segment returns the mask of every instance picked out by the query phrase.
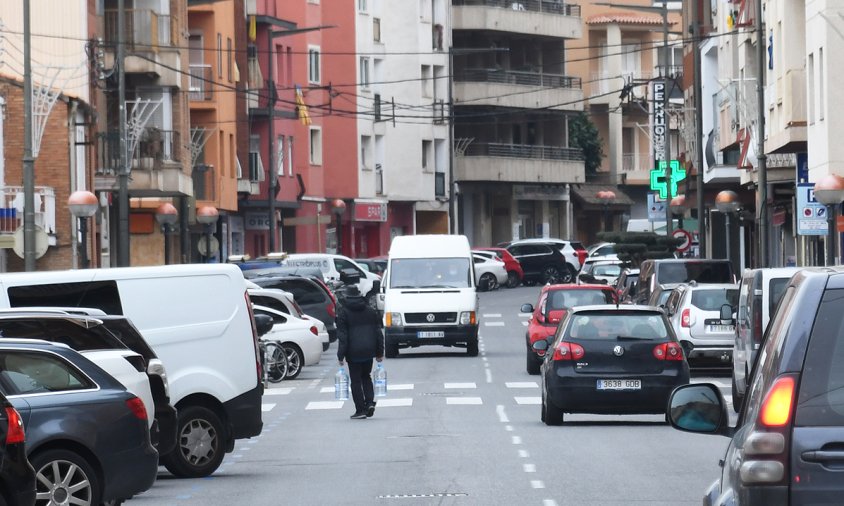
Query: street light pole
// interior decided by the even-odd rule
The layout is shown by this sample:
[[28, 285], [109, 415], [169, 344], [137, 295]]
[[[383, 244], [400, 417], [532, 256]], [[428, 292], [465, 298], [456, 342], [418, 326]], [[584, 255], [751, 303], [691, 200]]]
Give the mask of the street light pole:
[[36, 267], [35, 243], [34, 202], [34, 166], [32, 128], [32, 87], [30, 9], [30, 0], [24, 0], [23, 8], [24, 26], [24, 95], [23, 99], [24, 105], [24, 142], [23, 165], [24, 198], [23, 229], [23, 243], [25, 271], [34, 271]]
[[160, 204], [156, 211], [156, 220], [161, 224], [164, 242], [164, 247], [165, 265], [169, 265], [170, 261], [170, 251], [169, 236], [171, 233], [171, 228], [178, 218], [178, 213], [175, 207], [169, 202]]
[[268, 135], [268, 166], [267, 171], [268, 175], [267, 179], [268, 218], [269, 233], [268, 244], [268, 253], [275, 252], [275, 239], [277, 226], [275, 212], [275, 204], [276, 194], [275, 190], [277, 182], [277, 171], [275, 167], [275, 134], [274, 127], [276, 96], [274, 76], [273, 53], [274, 45], [273, 30], [268, 26], [267, 33], [267, 38], [268, 92], [267, 97]]
[[730, 222], [731, 214], [740, 208], [740, 203], [738, 199], [738, 195], [734, 192], [730, 190], [722, 190], [716, 197], [716, 208], [725, 215], [726, 235], [726, 259], [731, 262], [731, 226]]
[[758, 201], [756, 207], [757, 222], [759, 229], [759, 257], [758, 267], [765, 268], [769, 266], [768, 249], [769, 249], [768, 210], [767, 201], [768, 197], [767, 178], [767, 167], [764, 143], [765, 121], [765, 97], [764, 93], [766, 69], [765, 65], [766, 49], [765, 45], [764, 26], [762, 15], [762, 0], [755, 0], [756, 4], [757, 60], [757, 143], [756, 152], [758, 163]]
[[117, 173], [118, 185], [118, 249], [117, 262], [118, 266], [125, 267], [130, 265], [129, 197], [128, 192], [129, 173], [126, 136], [125, 81], [125, 72], [124, 68], [125, 56], [125, 13], [124, 0], [118, 0], [118, 29], [116, 45], [116, 64], [118, 68], [118, 93], [117, 97], [119, 114], [118, 123], [118, 149], [119, 153]]
[[827, 207], [827, 212], [828, 228], [826, 265], [837, 265], [836, 250], [836, 226], [837, 214], [836, 209], [844, 199], [844, 178], [834, 174], [828, 174], [816, 182], [814, 188], [814, 194], [816, 199]]
[[98, 208], [98, 202], [97, 198], [93, 193], [83, 190], [79, 190], [72, 193], [68, 199], [68, 207], [72, 215], [77, 218], [81, 237], [81, 267], [87, 269], [89, 266], [89, 260], [87, 250], [87, 222], [88, 218], [94, 215]]
[[704, 155], [702, 141], [703, 137], [702, 112], [703, 103], [702, 90], [702, 66], [700, 50], [700, 42], [702, 34], [702, 22], [700, 18], [700, 5], [697, 1], [692, 6], [692, 18], [694, 78], [693, 86], [695, 126], [695, 145], [696, 187], [696, 200], [698, 227], [698, 249], [700, 258], [706, 258], [706, 235], [704, 213], [704, 180], [703, 173]]
[[202, 206], [196, 210], [196, 218], [199, 223], [203, 225], [205, 238], [205, 263], [210, 263], [212, 255], [211, 246], [212, 227], [219, 220], [219, 212], [214, 206]]
[[[665, 0], [661, 8], [661, 12], [663, 19], [663, 45], [664, 65], [663, 72], [664, 86], [663, 109], [665, 116], [665, 131], [664, 156], [666, 165], [665, 178], [668, 191], [668, 199], [673, 199], [672, 190], [671, 144], [670, 113], [669, 115], [670, 98], [670, 78], [669, 73], [670, 47], [668, 43], [669, 32], [667, 0]], [[673, 230], [673, 219], [670, 206], [666, 206], [666, 236], [671, 238]]]

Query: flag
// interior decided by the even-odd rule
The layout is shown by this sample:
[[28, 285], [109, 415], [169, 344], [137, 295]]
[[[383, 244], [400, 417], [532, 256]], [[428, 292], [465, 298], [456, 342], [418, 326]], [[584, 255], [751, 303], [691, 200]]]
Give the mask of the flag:
[[249, 20], [248, 35], [250, 42], [255, 42], [257, 37], [257, 21], [255, 15], [250, 15]]
[[307, 106], [305, 103], [301, 87], [297, 85], [295, 88], [295, 99], [298, 113], [298, 117], [303, 125], [311, 125], [311, 119], [309, 115]]

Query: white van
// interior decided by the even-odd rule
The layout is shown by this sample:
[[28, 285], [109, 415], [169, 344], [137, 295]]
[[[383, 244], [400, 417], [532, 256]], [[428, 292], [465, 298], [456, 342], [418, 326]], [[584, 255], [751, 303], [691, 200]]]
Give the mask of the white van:
[[314, 253], [298, 253], [288, 255], [282, 263], [283, 266], [314, 268], [320, 269], [326, 282], [340, 280], [340, 272], [345, 269], [351, 269], [357, 272], [359, 279], [357, 286], [361, 294], [368, 298], [373, 297], [378, 293], [381, 280], [379, 276], [365, 269], [352, 259], [342, 255]]
[[244, 278], [239, 268], [231, 264], [191, 264], [164, 266], [88, 269], [1, 274], [0, 279], [0, 307], [81, 307], [101, 309], [108, 314], [128, 316], [167, 368], [171, 403], [178, 409], [178, 444], [172, 452], [161, 456], [161, 461], [174, 475], [182, 477], [203, 477], [211, 474], [219, 467], [225, 453], [233, 450], [235, 440], [260, 435], [262, 428], [261, 404], [263, 391], [257, 337]]
[[468, 239], [461, 235], [417, 235], [394, 237], [390, 248], [387, 268], [381, 287], [384, 298], [385, 344], [386, 357], [397, 357], [400, 348], [436, 345], [466, 347], [469, 356], [478, 356], [478, 298], [476, 288], [473, 258]]

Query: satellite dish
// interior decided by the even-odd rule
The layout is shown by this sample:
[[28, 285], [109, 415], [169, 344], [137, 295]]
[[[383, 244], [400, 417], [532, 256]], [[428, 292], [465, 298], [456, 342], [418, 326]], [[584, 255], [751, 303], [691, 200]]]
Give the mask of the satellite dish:
[[[48, 248], [48, 234], [39, 226], [35, 224], [35, 247], [34, 245], [36, 259], [41, 258], [46, 252]], [[13, 250], [20, 258], [24, 258], [25, 254], [24, 247], [24, 233], [23, 226], [19, 226], [14, 234], [14, 243]]]

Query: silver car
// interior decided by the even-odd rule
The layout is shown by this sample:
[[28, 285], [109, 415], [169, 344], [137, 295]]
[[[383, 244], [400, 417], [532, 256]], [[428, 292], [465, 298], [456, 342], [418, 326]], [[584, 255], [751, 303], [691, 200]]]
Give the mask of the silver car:
[[726, 367], [731, 366], [735, 332], [735, 319], [721, 320], [721, 308], [725, 305], [729, 305], [731, 314], [736, 307], [738, 299], [738, 284], [700, 284], [692, 283], [678, 286], [674, 288], [665, 303], [665, 308], [679, 341], [684, 344], [690, 362], [695, 362], [699, 365]]

